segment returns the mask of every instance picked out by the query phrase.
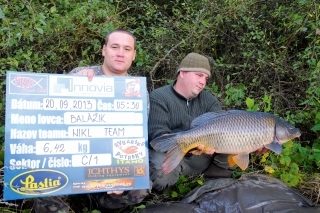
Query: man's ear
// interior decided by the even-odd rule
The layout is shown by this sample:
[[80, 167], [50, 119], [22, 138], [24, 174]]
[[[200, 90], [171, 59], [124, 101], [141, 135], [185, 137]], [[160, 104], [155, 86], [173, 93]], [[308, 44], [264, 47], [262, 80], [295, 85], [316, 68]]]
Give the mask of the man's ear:
[[136, 50], [134, 50], [134, 55], [132, 61], [134, 61], [136, 56]]
[[179, 71], [178, 75], [182, 78], [184, 78], [185, 74], [185, 71]]
[[103, 45], [103, 47], [101, 51], [102, 52], [102, 56], [105, 56], [105, 51], [107, 47], [105, 46], [107, 45]]

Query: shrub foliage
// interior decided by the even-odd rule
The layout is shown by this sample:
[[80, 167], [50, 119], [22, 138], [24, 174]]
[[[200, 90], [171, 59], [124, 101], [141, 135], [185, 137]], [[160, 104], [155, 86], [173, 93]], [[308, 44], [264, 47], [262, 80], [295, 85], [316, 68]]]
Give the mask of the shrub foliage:
[[[299, 143], [289, 143], [284, 147], [284, 151], [280, 156], [269, 153], [259, 157], [252, 157], [252, 171], [262, 171], [279, 178], [294, 187], [319, 171], [320, 160], [320, 3], [315, 0], [272, 0], [268, 1], [240, 0], [174, 0], [170, 1], [158, 0], [139, 1], [135, 0], [111, 0], [107, 1], [97, 0], [82, 1], [78, 0], [0, 0], [0, 86], [2, 90], [0, 101], [1, 116], [0, 121], [0, 144], [4, 144], [5, 76], [7, 70], [53, 73], [67, 73], [76, 66], [95, 65], [102, 62], [101, 49], [103, 40], [108, 31], [117, 28], [124, 28], [132, 31], [137, 38], [137, 57], [130, 71], [133, 75], [147, 76], [149, 92], [175, 78], [176, 69], [183, 57], [190, 52], [197, 52], [207, 56], [210, 61], [214, 77], [209, 81], [206, 89], [216, 95], [221, 101], [225, 109], [243, 109], [264, 111], [279, 115], [300, 128], [303, 132]], [[0, 162], [3, 163], [3, 149]]]

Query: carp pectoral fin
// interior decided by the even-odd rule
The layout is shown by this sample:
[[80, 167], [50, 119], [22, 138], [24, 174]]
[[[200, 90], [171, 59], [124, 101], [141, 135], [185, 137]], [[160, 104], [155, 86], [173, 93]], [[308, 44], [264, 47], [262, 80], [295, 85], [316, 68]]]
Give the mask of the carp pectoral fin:
[[229, 155], [228, 158], [228, 162], [230, 167], [232, 167], [236, 165], [236, 164], [233, 159], [233, 157], [236, 155]]
[[235, 163], [236, 164], [243, 170], [244, 170], [248, 167], [249, 161], [249, 154], [247, 153], [243, 154], [240, 154], [232, 156], [232, 158]]
[[280, 154], [282, 151], [282, 147], [278, 142], [274, 141], [272, 143], [265, 145], [265, 147], [274, 152], [278, 154]]
[[167, 174], [169, 173], [177, 167], [183, 158], [185, 154], [180, 148], [179, 146], [175, 146], [167, 152], [163, 161], [162, 168], [165, 174]]

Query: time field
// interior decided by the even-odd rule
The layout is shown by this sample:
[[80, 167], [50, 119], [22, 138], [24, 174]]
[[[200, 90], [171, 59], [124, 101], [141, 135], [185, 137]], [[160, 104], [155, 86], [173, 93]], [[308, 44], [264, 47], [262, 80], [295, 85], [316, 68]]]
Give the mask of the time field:
[[115, 99], [114, 102], [114, 110], [117, 111], [142, 111], [143, 109], [143, 104], [142, 100], [123, 100]]
[[43, 101], [43, 109], [46, 110], [70, 110], [75, 111], [79, 110], [84, 111], [95, 111], [97, 107], [96, 100], [94, 99], [70, 99], [50, 98], [44, 98]]

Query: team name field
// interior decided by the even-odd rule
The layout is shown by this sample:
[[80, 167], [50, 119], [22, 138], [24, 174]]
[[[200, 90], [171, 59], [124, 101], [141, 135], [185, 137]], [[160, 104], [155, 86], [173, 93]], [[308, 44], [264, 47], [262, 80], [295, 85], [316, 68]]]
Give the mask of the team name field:
[[68, 138], [68, 134], [66, 130], [44, 130], [40, 129], [36, 130], [24, 130], [14, 129], [10, 129], [10, 139], [38, 139], [36, 138], [43, 139], [59, 139]]
[[143, 126], [69, 126], [68, 129], [68, 134], [69, 138], [107, 138], [138, 137], [143, 137]]

